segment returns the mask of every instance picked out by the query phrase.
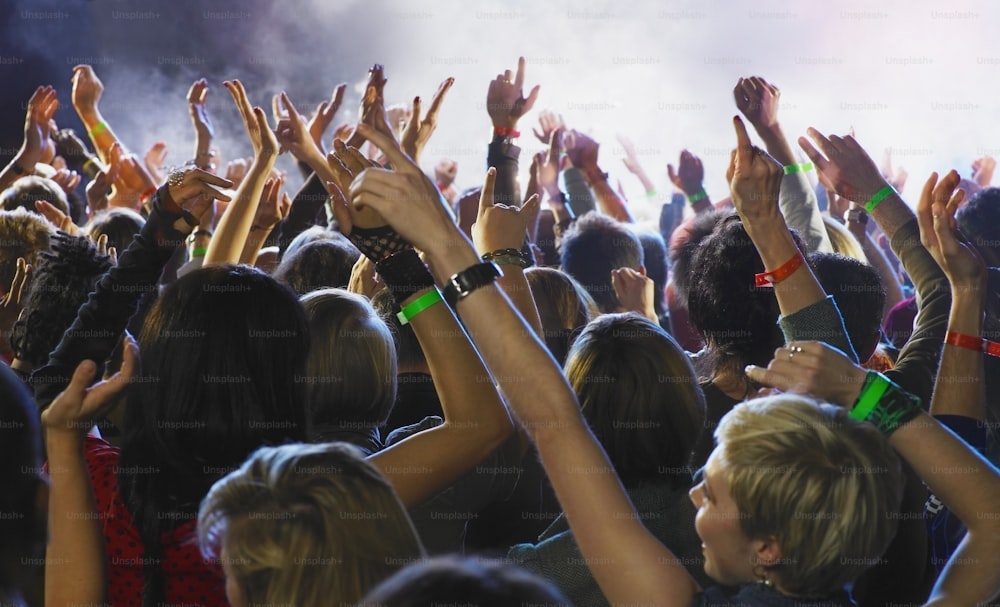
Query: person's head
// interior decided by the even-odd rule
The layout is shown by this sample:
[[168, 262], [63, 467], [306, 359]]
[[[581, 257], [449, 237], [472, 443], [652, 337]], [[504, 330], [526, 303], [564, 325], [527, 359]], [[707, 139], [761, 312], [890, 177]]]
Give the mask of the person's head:
[[359, 607], [425, 607], [429, 605], [474, 605], [478, 607], [568, 607], [572, 604], [552, 583], [515, 566], [498, 564], [468, 557], [454, 556], [444, 556], [420, 561], [404, 568], [382, 582], [359, 603]]
[[240, 607], [251, 605], [289, 605], [354, 604], [380, 581], [423, 556], [423, 549], [405, 508], [387, 480], [352, 446], [340, 442], [310, 445], [294, 444], [259, 449], [243, 465], [217, 482], [205, 498], [198, 514], [198, 536], [203, 553], [210, 558], [220, 558], [227, 578], [226, 590], [230, 605]]
[[49, 247], [51, 237], [56, 231], [54, 227], [40, 215], [23, 209], [19, 209], [12, 211], [0, 211], [0, 293], [5, 294], [10, 287], [16, 271], [17, 258], [24, 258], [28, 265], [34, 266], [38, 261], [38, 254]]
[[314, 225], [301, 232], [294, 237], [284, 250], [282, 254], [283, 258], [293, 254], [301, 247], [312, 242], [323, 240], [333, 240], [341, 238], [340, 233], [326, 227], [318, 225]]
[[390, 330], [365, 298], [342, 289], [325, 289], [309, 293], [301, 299], [313, 341], [302, 378], [307, 405], [313, 425], [343, 424], [348, 423], [357, 428], [373, 428], [384, 424], [390, 413], [395, 400], [397, 367], [394, 344]]
[[838, 591], [878, 561], [896, 532], [896, 520], [887, 515], [898, 510], [903, 495], [899, 459], [880, 431], [873, 425], [851, 419], [845, 409], [796, 395], [777, 395], [740, 403], [723, 417], [715, 433], [717, 444], [706, 465], [704, 480], [691, 490], [691, 498], [699, 509], [694, 525], [704, 544], [707, 574], [722, 584], [733, 586], [767, 579], [787, 595], [816, 596]]
[[841, 254], [859, 261], [863, 263], [868, 263], [868, 259], [863, 250], [861, 244], [853, 234], [841, 223], [835, 219], [827, 215], [823, 215], [823, 219], [827, 235], [835, 253]]
[[579, 217], [570, 229], [563, 235], [561, 255], [562, 269], [579, 282], [593, 298], [602, 312], [617, 312], [620, 306], [611, 282], [611, 270], [626, 267], [641, 272], [644, 262], [641, 241], [629, 227], [608, 216], [592, 212]]
[[701, 242], [713, 232], [715, 228], [730, 212], [714, 210], [696, 216], [690, 221], [682, 225], [675, 231], [670, 243], [669, 258], [671, 273], [671, 281], [681, 302], [685, 308], [692, 278], [691, 271], [693, 259], [700, 246]]
[[85, 236], [74, 237], [58, 231], [51, 239], [51, 249], [41, 252], [22, 296], [23, 312], [14, 325], [10, 341], [16, 359], [22, 364], [37, 368], [45, 364], [50, 354], [56, 347], [77, 316], [77, 311], [87, 299], [97, 281], [112, 265], [108, 255], [100, 255], [91, 241]]
[[524, 273], [540, 317], [545, 342], [551, 354], [560, 364], [564, 364], [570, 347], [579, 332], [593, 319], [599, 315], [600, 311], [593, 299], [579, 283], [566, 273], [554, 268], [534, 267], [527, 269]]
[[956, 215], [957, 224], [962, 233], [974, 244], [988, 265], [994, 267], [1000, 266], [1000, 188], [991, 187], [981, 190], [974, 195], [958, 211]]
[[681, 347], [658, 325], [635, 313], [601, 315], [587, 326], [573, 344], [566, 363], [566, 376], [578, 397], [584, 417], [609, 456], [619, 476], [625, 483], [667, 477], [678, 487], [689, 485], [691, 476], [688, 464], [704, 423], [705, 400], [689, 359]]
[[371, 298], [371, 305], [389, 328], [394, 338], [399, 372], [411, 372], [419, 370], [426, 372], [427, 363], [425, 354], [410, 324], [402, 325], [398, 318], [399, 307], [389, 289], [380, 289]]
[[665, 242], [658, 232], [648, 229], [635, 230], [640, 240], [643, 251], [643, 264], [646, 270], [646, 276], [654, 281], [654, 307], [657, 314], [662, 316], [666, 308], [664, 294], [668, 276], [667, 254]]
[[861, 361], [866, 362], [875, 351], [881, 336], [881, 324], [886, 298], [886, 291], [878, 273], [872, 266], [842, 254], [817, 252], [809, 255], [809, 264], [825, 292], [833, 297], [840, 311], [847, 334]]
[[[715, 373], [730, 372], [742, 377], [745, 364], [767, 366], [775, 349], [785, 342], [777, 323], [780, 312], [773, 288], [755, 286], [754, 276], [765, 271], [764, 264], [738, 216], [734, 214], [723, 218], [711, 233], [702, 240], [692, 260], [690, 275], [691, 279], [688, 297], [688, 308], [691, 322], [698, 331], [707, 346], [710, 359], [709, 365]], [[806, 249], [799, 238], [795, 236], [800, 251]]]
[[316, 239], [286, 254], [273, 274], [276, 279], [288, 285], [300, 296], [319, 289], [328, 288], [344, 288], [348, 286], [353, 266], [361, 254], [349, 241], [337, 239]]
[[0, 556], [0, 600], [5, 604], [17, 604], [22, 587], [29, 578], [30, 564], [38, 562], [44, 554], [46, 539], [46, 516], [47, 486], [41, 470], [42, 450], [37, 409], [31, 394], [21, 379], [5, 365], [0, 364], [0, 485], [3, 489], [0, 493]]
[[48, 178], [33, 175], [19, 178], [10, 186], [0, 193], [0, 209], [11, 212], [19, 207], [31, 212], [36, 212], [35, 202], [40, 201], [47, 201], [64, 214], [69, 215], [70, 211], [66, 195], [59, 184]]
[[132, 209], [123, 207], [113, 207], [96, 213], [86, 225], [83, 230], [95, 243], [101, 235], [108, 235], [108, 247], [115, 246], [119, 254], [126, 250], [136, 235], [140, 233], [146, 221], [139, 213]]
[[199, 269], [181, 277], [162, 292], [146, 316], [138, 338], [142, 360], [142, 374], [129, 386], [118, 475], [120, 493], [136, 522], [150, 567], [145, 567], [148, 603], [163, 599], [164, 572], [156, 559], [162, 558], [161, 533], [190, 520], [211, 485], [260, 446], [307, 440], [308, 422], [299, 376], [303, 371], [309, 347], [308, 327], [301, 307], [293, 292], [262, 272], [246, 266], [221, 266]]

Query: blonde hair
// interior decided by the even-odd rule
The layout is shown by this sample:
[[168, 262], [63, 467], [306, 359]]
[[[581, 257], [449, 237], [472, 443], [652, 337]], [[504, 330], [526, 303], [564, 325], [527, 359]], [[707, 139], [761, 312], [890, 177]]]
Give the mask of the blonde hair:
[[391, 331], [365, 298], [342, 289], [322, 289], [307, 294], [300, 299], [308, 320], [312, 341], [303, 378], [305, 398], [311, 420], [315, 424], [347, 423], [367, 427], [374, 427], [385, 424], [396, 398], [397, 359]]
[[362, 457], [358, 449], [342, 442], [310, 445], [298, 444], [260, 448], [238, 469], [216, 482], [202, 503], [198, 518], [198, 534], [202, 552], [209, 558], [219, 558], [224, 547], [227, 568], [250, 604], [320, 605], [335, 600], [343, 604], [353, 604], [378, 583], [406, 565], [423, 558], [423, 548], [402, 503], [379, 471]]
[[835, 219], [827, 215], [823, 215], [824, 224], [834, 252], [842, 254], [855, 259], [863, 263], [868, 264], [869, 262], [860, 242], [846, 227]]
[[742, 530], [752, 539], [775, 537], [783, 555], [780, 563], [768, 569], [789, 593], [814, 597], [836, 591], [878, 562], [896, 532], [897, 521], [893, 516], [901, 506], [902, 484], [899, 459], [878, 428], [849, 418], [845, 409], [793, 394], [759, 398], [737, 405], [721, 420], [715, 434], [732, 497], [739, 510]]
[[51, 236], [56, 232], [55, 228], [40, 215], [22, 208], [18, 208], [10, 211], [0, 211], [0, 293], [5, 293], [10, 286], [16, 271], [16, 261], [19, 257], [24, 258], [29, 265], [38, 265], [39, 253], [49, 248]]

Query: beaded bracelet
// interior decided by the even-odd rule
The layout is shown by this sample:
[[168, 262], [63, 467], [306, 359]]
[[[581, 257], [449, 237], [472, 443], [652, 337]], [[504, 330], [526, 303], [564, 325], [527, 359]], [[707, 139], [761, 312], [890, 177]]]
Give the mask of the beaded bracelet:
[[403, 307], [397, 314], [397, 318], [402, 325], [407, 325], [416, 315], [437, 303], [444, 301], [440, 291], [435, 287], [429, 291]]
[[901, 426], [921, 412], [921, 402], [919, 398], [906, 392], [899, 386], [880, 373], [870, 370], [856, 402], [848, 414], [853, 419], [872, 423], [887, 437]]
[[500, 265], [515, 265], [522, 269], [528, 268], [531, 264], [525, 257], [525, 255], [521, 250], [512, 248], [506, 248], [486, 253], [481, 256], [481, 259], [486, 262], [492, 261]]
[[787, 165], [783, 167], [784, 174], [787, 175], [803, 172], [807, 172], [814, 169], [814, 165], [811, 163], [802, 163], [800, 164], [795, 164]]
[[879, 203], [895, 192], [891, 185], [887, 185], [873, 195], [865, 205], [865, 209], [868, 213], [872, 213]]

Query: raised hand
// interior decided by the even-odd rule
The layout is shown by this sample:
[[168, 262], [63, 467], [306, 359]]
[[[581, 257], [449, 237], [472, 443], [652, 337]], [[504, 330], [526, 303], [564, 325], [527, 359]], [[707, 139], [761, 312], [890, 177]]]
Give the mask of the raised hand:
[[555, 199], [560, 205], [559, 196], [558, 181], [560, 158], [562, 154], [563, 132], [560, 127], [550, 133], [548, 150], [544, 153], [540, 152], [537, 156], [536, 171], [537, 186], [548, 194], [550, 206]]
[[753, 223], [772, 219], [781, 218], [778, 203], [781, 182], [784, 174], [783, 167], [766, 152], [752, 144], [742, 120], [738, 117], [734, 117], [734, 123], [737, 139], [737, 146], [731, 156], [731, 161], [727, 174], [734, 206], [749, 230]]
[[565, 129], [565, 124], [562, 116], [549, 110], [541, 110], [539, 117], [539, 124], [541, 131], [537, 129], [533, 129], [535, 136], [544, 144], [549, 145], [554, 132], [561, 129]]
[[119, 206], [131, 208], [138, 211], [143, 203], [143, 194], [155, 191], [157, 184], [146, 170], [142, 163], [132, 154], [121, 153], [118, 163], [118, 175], [113, 193], [109, 200], [110, 206]]
[[206, 104], [206, 100], [209, 90], [207, 81], [203, 78], [194, 82], [188, 91], [187, 99], [189, 114], [196, 133], [195, 154], [195, 162], [197, 166], [208, 169], [212, 166], [211, 143], [214, 137], [214, 129]]
[[230, 201], [231, 197], [224, 193], [223, 189], [233, 188], [233, 183], [204, 170], [188, 165], [171, 175], [168, 181], [168, 192], [173, 201], [185, 211], [189, 213], [198, 221], [212, 206], [212, 201], [216, 199], [224, 201]]
[[[396, 138], [395, 132], [389, 125], [384, 99], [384, 88], [387, 81], [384, 75], [384, 67], [380, 64], [375, 64], [369, 71], [369, 79], [360, 109], [359, 124], [366, 124], [389, 137]], [[365, 140], [357, 128], [347, 142], [348, 147], [360, 148]]]
[[149, 174], [156, 183], [162, 183], [164, 180], [164, 167], [166, 159], [168, 155], [168, 147], [166, 143], [161, 141], [157, 141], [151, 145], [144, 156], [144, 164]]
[[103, 84], [90, 65], [77, 65], [73, 70], [71, 100], [73, 106], [79, 114], [85, 115], [96, 111], [104, 89]]
[[414, 98], [411, 115], [403, 131], [400, 143], [402, 149], [415, 163], [419, 163], [419, 157], [424, 147], [436, 128], [438, 112], [445, 95], [454, 83], [454, 78], [448, 77], [439, 87], [432, 100], [425, 117], [421, 121], [421, 101], [419, 97]]
[[246, 159], [238, 158], [227, 163], [226, 167], [225, 178], [233, 182], [234, 187], [238, 187], [246, 175], [247, 170], [253, 159], [252, 157]]
[[674, 185], [688, 196], [691, 196], [703, 190], [704, 170], [702, 162], [699, 158], [687, 150], [683, 150], [680, 155], [679, 162], [676, 170], [673, 164], [667, 164], [669, 178]]
[[496, 169], [491, 167], [487, 173], [481, 193], [476, 221], [472, 227], [472, 237], [477, 251], [482, 254], [503, 249], [521, 249], [525, 239], [529, 221], [539, 204], [537, 195], [530, 196], [522, 207], [494, 203], [494, 192], [496, 177]]
[[51, 138], [53, 118], [59, 104], [55, 91], [50, 85], [37, 88], [28, 101], [24, 127], [24, 139], [19, 154], [22, 165], [31, 165], [21, 167], [30, 172], [33, 171], [35, 162], [51, 162], [55, 155], [55, 145]]
[[659, 322], [655, 310], [655, 285], [654, 281], [640, 272], [627, 267], [611, 270], [611, 282], [620, 306], [620, 310], [639, 313], [655, 322]]
[[740, 78], [733, 91], [737, 108], [757, 130], [768, 129], [772, 128], [778, 124], [777, 114], [779, 108], [780, 92], [778, 88], [759, 77]]
[[775, 351], [774, 357], [766, 369], [752, 365], [747, 366], [745, 372], [751, 381], [783, 391], [812, 395], [817, 398], [849, 408], [853, 406], [864, 383], [867, 371], [853, 363], [849, 358], [837, 349], [818, 341], [793, 341]]
[[292, 202], [287, 192], [281, 192], [284, 184], [284, 176], [276, 178], [266, 180], [263, 194], [260, 203], [257, 208], [252, 225], [252, 230], [268, 232], [287, 215]]
[[972, 165], [973, 173], [972, 179], [983, 188], [987, 188], [991, 186], [992, 178], [997, 163], [993, 157], [987, 155], [974, 161]]
[[317, 107], [313, 115], [308, 123], [308, 131], [313, 140], [322, 153], [326, 153], [323, 143], [323, 138], [326, 132], [340, 108], [342, 104], [346, 87], [346, 83], [341, 83], [336, 86], [329, 101], [323, 100]]
[[282, 150], [287, 150], [297, 159], [308, 164], [311, 161], [322, 157], [321, 147], [317, 145], [310, 133], [308, 125], [305, 120], [299, 113], [286, 93], [282, 92], [274, 98], [274, 112], [277, 122], [275, 133]]
[[563, 133], [562, 140], [562, 144], [571, 163], [575, 167], [585, 171], [596, 169], [598, 165], [599, 143], [590, 137], [576, 130], [570, 130]]
[[[902, 193], [908, 177], [908, 172], [901, 166], [898, 171], [893, 170], [891, 148], [886, 148], [883, 155], [881, 169], [883, 176], [890, 185], [895, 189], [897, 193]], [[850, 135], [854, 136], [853, 131]]]
[[76, 172], [63, 168], [57, 170], [55, 174], [50, 179], [58, 184], [63, 191], [67, 194], [73, 193], [81, 181], [81, 176]]
[[138, 371], [139, 363], [138, 345], [132, 335], [127, 335], [124, 341], [123, 361], [120, 371], [108, 379], [91, 385], [97, 371], [97, 366], [93, 361], [85, 360], [78, 365], [68, 385], [41, 414], [41, 422], [47, 433], [60, 432], [81, 435], [88, 431], [108, 410], [118, 400], [114, 398], [123, 391]]
[[375, 265], [367, 256], [361, 255], [353, 266], [348, 286], [348, 291], [364, 296], [370, 299], [382, 286], [377, 273]]
[[937, 173], [932, 173], [925, 184], [916, 209], [922, 243], [948, 277], [953, 289], [982, 290], [986, 282], [986, 265], [974, 246], [962, 239], [956, 223], [955, 213], [965, 198], [964, 190], [957, 189], [961, 176], [953, 169], [939, 181]]
[[15, 273], [9, 290], [0, 297], [0, 330], [7, 334], [10, 329], [18, 318], [22, 310], [22, 299], [24, 292], [24, 288], [30, 278], [32, 266], [26, 263], [25, 258], [17, 258]]
[[79, 229], [73, 222], [70, 216], [64, 213], [56, 207], [47, 201], [38, 199], [35, 203], [35, 209], [47, 219], [53, 226], [62, 231], [75, 236], [79, 234]]
[[[360, 125], [361, 135], [370, 141], [384, 153], [394, 169], [368, 168], [355, 177], [349, 188], [345, 193], [349, 202], [346, 206], [354, 212], [363, 209], [376, 211], [381, 217], [392, 218], [392, 227], [412, 245], [425, 252], [436, 251], [453, 244], [455, 238], [464, 239], [435, 186], [413, 162], [400, 150], [392, 139], [366, 125]], [[341, 209], [337, 216], [340, 221], [346, 209]]]
[[245, 89], [239, 80], [225, 81], [224, 85], [231, 94], [242, 118], [256, 157], [261, 158], [267, 158], [273, 160], [278, 155], [279, 149], [277, 138], [268, 123], [266, 115], [260, 107], [252, 107], [247, 96]]
[[79, 169], [90, 157], [89, 151], [85, 144], [77, 135], [73, 129], [65, 128], [52, 133], [51, 137], [56, 146], [56, 155], [64, 158], [70, 166]]
[[516, 75], [507, 70], [490, 83], [487, 94], [487, 110], [495, 128], [516, 129], [517, 123], [521, 116], [530, 111], [536, 101], [540, 88], [539, 84], [533, 87], [528, 96], [524, 98], [523, 93], [526, 61], [524, 57], [519, 57]]
[[95, 213], [108, 207], [109, 203], [108, 195], [112, 187], [118, 180], [121, 163], [122, 152], [120, 144], [115, 143], [109, 151], [109, 162], [107, 168], [100, 170], [94, 178], [84, 187], [91, 216]]
[[637, 175], [644, 172], [638, 160], [638, 157], [633, 142], [626, 136], [619, 134], [617, 138], [625, 154], [623, 159], [623, 163], [630, 172]]
[[809, 128], [807, 133], [817, 144], [819, 151], [804, 136], [798, 139], [799, 146], [805, 151], [827, 186], [849, 200], [863, 205], [876, 193], [888, 184], [873, 160], [852, 136], [841, 137], [835, 136], [826, 137], [814, 128]]

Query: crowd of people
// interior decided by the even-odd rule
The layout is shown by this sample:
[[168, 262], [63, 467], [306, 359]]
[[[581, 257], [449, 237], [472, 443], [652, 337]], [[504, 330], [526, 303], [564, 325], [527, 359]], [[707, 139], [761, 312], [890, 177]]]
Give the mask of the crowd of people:
[[[540, 112], [527, 181], [520, 183], [522, 118], [543, 99], [523, 59], [488, 83], [485, 106], [491, 125], [481, 187], [459, 193], [454, 186], [457, 164], [443, 157], [429, 176], [418, 165], [454, 80], [442, 82], [429, 105], [386, 106], [384, 67], [372, 67], [356, 124], [333, 127], [346, 85], [307, 116], [282, 92], [267, 115], [238, 80], [223, 82], [241, 116], [254, 156], [222, 164], [203, 78], [188, 90], [194, 156], [183, 166], [165, 167], [162, 145], [135, 156], [100, 112], [103, 85], [91, 65], [74, 67], [70, 99], [87, 133], [56, 128], [57, 90], [41, 85], [26, 103], [23, 145], [0, 173], [0, 446], [2, 464], [0, 592], [4, 604], [156, 606], [697, 605], [981, 605], [1000, 597], [999, 383], [1000, 331], [1000, 190], [990, 187], [995, 161], [980, 158], [969, 176], [931, 174], [911, 206], [900, 197], [907, 176], [876, 164], [855, 139], [810, 130], [793, 145], [780, 126], [778, 87], [757, 76], [737, 81], [726, 200], [709, 200], [703, 163], [687, 149], [666, 172], [677, 190], [655, 218], [610, 185], [598, 142], [551, 111]], [[292, 193], [274, 163], [284, 152], [293, 156], [305, 181]], [[660, 198], [634, 149], [625, 141], [626, 165], [653, 199]]]

